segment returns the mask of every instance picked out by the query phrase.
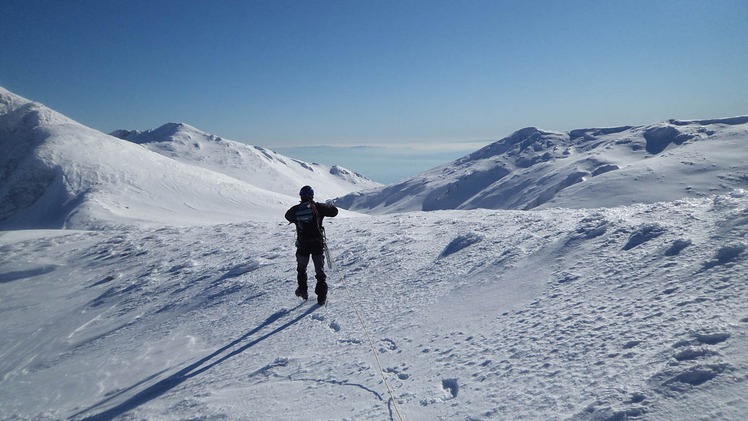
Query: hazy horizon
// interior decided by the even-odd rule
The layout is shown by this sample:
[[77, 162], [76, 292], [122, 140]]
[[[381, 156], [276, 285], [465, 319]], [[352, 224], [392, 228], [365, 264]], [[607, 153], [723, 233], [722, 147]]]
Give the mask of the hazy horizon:
[[[333, 146], [329, 145], [284, 147], [273, 148], [273, 150], [286, 156], [304, 161], [330, 165], [338, 165], [356, 172], [382, 184], [391, 184], [409, 178], [422, 172], [450, 162], [468, 154], [480, 148], [479, 142], [464, 143], [464, 148], [454, 148], [446, 150], [420, 150], [408, 145], [401, 146], [387, 145]], [[487, 140], [482, 146], [491, 142]]]
[[307, 145], [412, 144], [448, 144], [469, 139], [498, 139], [528, 125], [561, 132], [577, 128], [648, 124], [668, 119], [715, 118], [748, 114], [748, 6], [745, 1], [629, 1], [612, 3], [577, 0], [562, 2], [468, 1], [412, 1], [279, 1], [174, 3], [166, 0], [48, 2], [41, 0], [6, 0], [0, 42], [4, 66], [0, 70], [0, 86], [40, 102], [104, 133], [123, 128], [146, 130], [170, 121], [183, 121], [216, 135], [270, 148]]

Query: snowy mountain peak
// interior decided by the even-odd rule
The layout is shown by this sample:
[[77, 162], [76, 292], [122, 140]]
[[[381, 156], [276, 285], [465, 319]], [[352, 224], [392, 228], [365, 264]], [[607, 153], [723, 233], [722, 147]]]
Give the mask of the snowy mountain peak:
[[120, 129], [110, 133], [110, 135], [139, 144], [154, 142], [180, 141], [184, 142], [194, 139], [206, 141], [220, 141], [221, 138], [198, 129], [186, 123], [177, 123], [171, 122], [163, 125], [158, 128], [144, 131]]
[[24, 105], [32, 103], [38, 105], [38, 103], [34, 103], [30, 100], [15, 94], [0, 86], [0, 112], [4, 115], [11, 111]]
[[569, 133], [569, 137], [573, 140], [577, 140], [580, 138], [584, 138], [584, 140], [593, 140], [598, 137], [603, 135], [607, 135], [619, 133], [624, 132], [635, 127], [633, 126], [620, 126], [618, 127], [596, 128], [579, 129], [571, 130]]
[[377, 213], [423, 210], [488, 208], [493, 209], [534, 209], [540, 207], [610, 207], [635, 203], [648, 203], [709, 195], [744, 187], [748, 176], [748, 163], [742, 157], [748, 156], [748, 117], [733, 117], [722, 119], [686, 121], [672, 120], [645, 126], [627, 126], [573, 130], [567, 133], [546, 131], [533, 127], [525, 128], [453, 162], [423, 173], [397, 184], [361, 193], [354, 193], [336, 200], [341, 206], [352, 210]]
[[698, 125], [704, 126], [709, 125], [739, 125], [748, 124], [748, 116], [735, 116], [733, 117], [719, 118], [715, 119], [699, 120], [681, 120], [673, 119], [669, 120], [669, 123], [677, 126]]
[[520, 130], [505, 138], [487, 146], [454, 162], [454, 166], [463, 166], [471, 162], [494, 159], [502, 156], [509, 157], [512, 165], [517, 167], [528, 168], [541, 160], [550, 158], [549, 152], [557, 149], [566, 137], [563, 133], [544, 131], [531, 126]]
[[12, 129], [37, 127], [47, 124], [78, 124], [72, 120], [52, 110], [41, 104], [17, 95], [0, 87], [0, 131], [7, 131]]
[[110, 134], [114, 136], [140, 145], [149, 150], [187, 164], [204, 168], [224, 174], [258, 187], [296, 197], [300, 187], [307, 184], [313, 185], [321, 198], [331, 198], [354, 191], [377, 187], [381, 185], [352, 171], [337, 166], [331, 167], [292, 159], [265, 148], [223, 138], [206, 132], [184, 123], [167, 123], [156, 129], [143, 131], [129, 130], [118, 130]]
[[[170, 123], [148, 132], [116, 131], [116, 135], [135, 140], [126, 141], [86, 127], [38, 103], [30, 101], [0, 88], [0, 221], [0, 229], [76, 228], [91, 229], [132, 224], [181, 225], [209, 224], [253, 220], [279, 220], [287, 208], [297, 201], [298, 189], [313, 180], [316, 190], [331, 197], [379, 184], [363, 179], [343, 178], [330, 174], [329, 168], [310, 167], [302, 171], [297, 163], [237, 142], [226, 141], [183, 123]], [[277, 162], [289, 162], [288, 168], [283, 167]], [[275, 164], [267, 163], [272, 156]]]

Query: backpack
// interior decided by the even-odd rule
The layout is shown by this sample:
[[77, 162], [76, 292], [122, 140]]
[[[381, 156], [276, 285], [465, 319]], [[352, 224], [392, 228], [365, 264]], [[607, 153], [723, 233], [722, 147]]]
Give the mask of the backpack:
[[303, 202], [296, 206], [296, 213], [295, 211], [298, 238], [301, 240], [311, 240], [322, 239], [322, 232], [319, 223], [319, 217], [316, 208], [312, 202]]

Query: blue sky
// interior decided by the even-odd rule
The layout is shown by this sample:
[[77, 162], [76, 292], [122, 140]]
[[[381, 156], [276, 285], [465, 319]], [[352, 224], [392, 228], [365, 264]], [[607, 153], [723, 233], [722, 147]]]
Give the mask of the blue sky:
[[271, 148], [322, 144], [345, 145], [427, 143], [433, 144], [499, 139], [527, 125], [558, 131], [587, 127], [646, 124], [670, 118], [712, 118], [748, 114], [748, 3], [744, 0], [495, 1], [375, 0], [160, 1], [156, 0], [3, 0], [0, 30], [0, 84], [13, 92], [45, 104], [89, 126], [107, 132], [120, 128], [147, 130], [170, 121], [184, 122], [221, 136]]

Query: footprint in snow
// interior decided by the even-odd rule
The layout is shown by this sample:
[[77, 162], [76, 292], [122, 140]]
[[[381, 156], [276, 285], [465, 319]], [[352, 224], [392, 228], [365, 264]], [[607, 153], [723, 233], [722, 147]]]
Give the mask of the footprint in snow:
[[[334, 332], [338, 332], [342, 329], [341, 328], [340, 324], [333, 320], [328, 325], [329, 328]], [[312, 317], [313, 320], [317, 320], [318, 321], [323, 322], [327, 319], [324, 315], [320, 314], [314, 314]]]
[[458, 396], [459, 390], [458, 380], [453, 378], [449, 378], [447, 379], [442, 379], [442, 388], [445, 393], [445, 399], [447, 400], [456, 398]]
[[387, 338], [382, 339], [382, 341], [386, 343], [386, 349], [381, 347], [380, 352], [385, 352], [385, 350], [393, 351], [397, 349], [398, 348], [395, 341], [391, 339]]
[[396, 375], [398, 379], [402, 380], [406, 380], [410, 378], [410, 374], [403, 372], [408, 370], [408, 367], [405, 367], [401, 370], [391, 367], [384, 370], [385, 373], [391, 373]]

